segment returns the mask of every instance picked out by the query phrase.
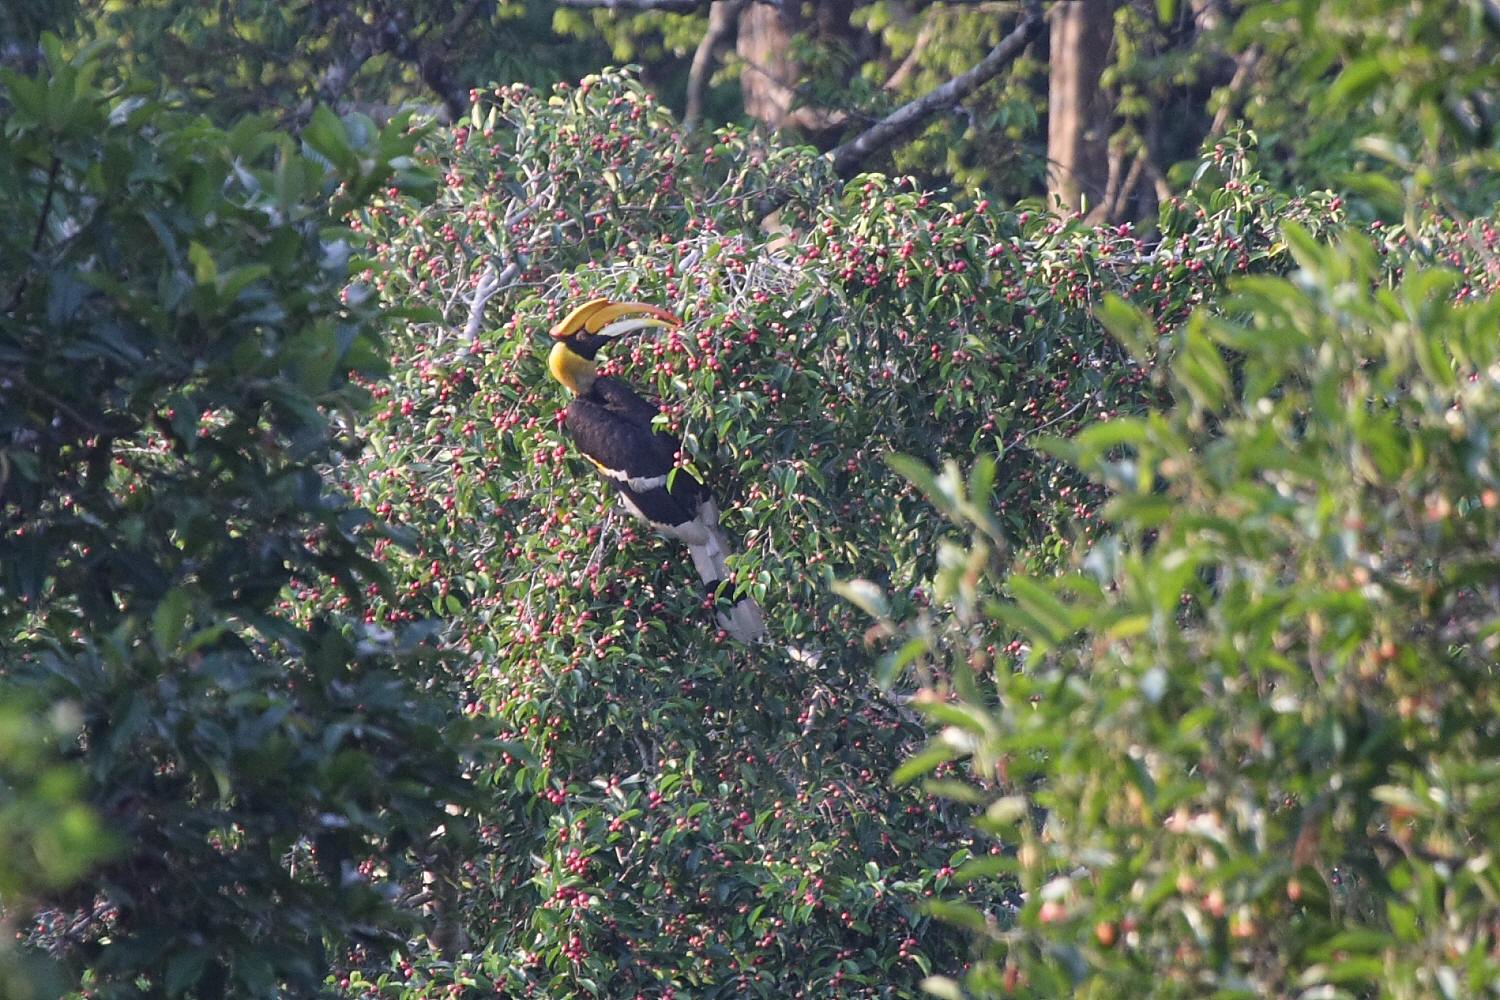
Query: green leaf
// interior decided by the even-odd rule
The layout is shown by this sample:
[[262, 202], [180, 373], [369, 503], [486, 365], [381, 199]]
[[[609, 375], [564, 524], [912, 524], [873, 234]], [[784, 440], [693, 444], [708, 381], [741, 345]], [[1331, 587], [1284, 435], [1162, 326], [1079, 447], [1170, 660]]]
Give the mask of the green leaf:
[[304, 129], [301, 137], [313, 150], [326, 158], [345, 176], [352, 176], [358, 172], [358, 157], [350, 146], [344, 125], [332, 111], [320, 104], [315, 110], [309, 123]]
[[1329, 87], [1326, 97], [1327, 102], [1338, 112], [1347, 113], [1351, 110], [1348, 105], [1362, 100], [1388, 79], [1389, 73], [1383, 56], [1373, 55], [1355, 60], [1342, 71]]
[[175, 649], [182, 634], [191, 604], [191, 597], [184, 588], [178, 587], [167, 592], [155, 609], [152, 619], [152, 627], [153, 637], [159, 649], [165, 654]]
[[1041, 632], [1041, 636], [1053, 645], [1060, 643], [1078, 628], [1077, 614], [1032, 580], [1021, 576], [1013, 576], [1007, 580], [1007, 586], [1014, 600], [1030, 621], [1034, 621]]
[[988, 734], [992, 728], [991, 720], [982, 709], [962, 701], [944, 702], [935, 700], [918, 703], [918, 709], [924, 715], [936, 722], [954, 727], [973, 734], [982, 736]]
[[1029, 804], [1024, 796], [1016, 795], [1011, 795], [998, 798], [988, 806], [985, 812], [985, 817], [989, 822], [1003, 826], [1013, 825], [1027, 816], [1029, 812]]
[[1147, 440], [1148, 430], [1145, 422], [1137, 418], [1117, 418], [1093, 425], [1080, 432], [1071, 439], [1072, 449], [1080, 464], [1089, 465], [1096, 461], [1099, 456], [1114, 448], [1126, 445], [1138, 446]]
[[196, 241], [191, 241], [189, 245], [188, 258], [193, 268], [195, 281], [200, 285], [215, 285], [218, 274], [218, 267], [207, 247]]
[[43, 81], [25, 76], [8, 69], [0, 69], [0, 82], [3, 82], [13, 105], [14, 121], [18, 123], [40, 124], [46, 116], [47, 89]]
[[892, 775], [891, 780], [894, 785], [899, 786], [908, 784], [917, 778], [928, 774], [940, 764], [953, 760], [958, 756], [957, 752], [946, 746], [934, 743], [901, 764]]
[[872, 617], [883, 620], [889, 620], [890, 610], [888, 600], [880, 587], [868, 580], [856, 579], [834, 581], [832, 585], [833, 591]]
[[1097, 317], [1106, 330], [1124, 347], [1134, 360], [1143, 365], [1149, 365], [1155, 362], [1159, 339], [1155, 324], [1147, 314], [1137, 306], [1114, 294], [1109, 294], [1098, 304]]
[[932, 975], [923, 979], [920, 984], [924, 991], [943, 1000], [964, 1000], [964, 995], [958, 983], [949, 977], [937, 975]]
[[234, 298], [252, 284], [270, 276], [271, 272], [269, 265], [262, 263], [256, 263], [239, 266], [222, 275], [219, 281], [219, 291], [227, 298]]
[[1019, 872], [1020, 865], [1016, 857], [996, 854], [974, 858], [964, 862], [955, 872], [953, 878], [960, 885], [973, 883]]
[[917, 487], [938, 509], [946, 514], [951, 512], [952, 506], [947, 496], [939, 485], [936, 475], [921, 461], [903, 454], [893, 453], [885, 456], [886, 463], [898, 474]]
[[975, 933], [984, 933], [987, 929], [985, 918], [980, 911], [970, 905], [944, 900], [933, 899], [926, 902], [923, 907], [927, 913], [939, 920]]
[[930, 779], [923, 784], [923, 788], [927, 793], [954, 801], [972, 805], [983, 801], [984, 795], [980, 790], [964, 782], [950, 779]]
[[1230, 389], [1230, 380], [1227, 366], [1215, 345], [1205, 336], [1201, 322], [1193, 322], [1184, 333], [1184, 347], [1173, 361], [1173, 374], [1189, 392], [1198, 408], [1216, 413], [1223, 406]]
[[1321, 277], [1325, 270], [1326, 251], [1305, 228], [1293, 222], [1287, 222], [1282, 227], [1282, 236], [1299, 267], [1317, 278]]
[[207, 949], [196, 948], [188, 951], [177, 953], [168, 960], [164, 980], [164, 986], [168, 996], [179, 996], [189, 991], [201, 978], [211, 954]]
[[876, 674], [877, 683], [884, 687], [888, 687], [909, 666], [929, 650], [929, 640], [922, 636], [916, 636], [906, 640], [898, 649], [881, 657], [878, 664]]

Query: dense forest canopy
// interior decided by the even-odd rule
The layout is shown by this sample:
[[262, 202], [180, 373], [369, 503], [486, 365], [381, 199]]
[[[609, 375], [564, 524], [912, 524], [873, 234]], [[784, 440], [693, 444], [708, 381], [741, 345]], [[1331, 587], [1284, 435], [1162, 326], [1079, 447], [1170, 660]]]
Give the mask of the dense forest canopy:
[[[1182, 189], [1202, 147], [1242, 121], [1259, 135], [1270, 177], [1281, 186], [1352, 188], [1387, 212], [1395, 210], [1382, 162], [1426, 148], [1422, 165], [1445, 176], [1447, 197], [1474, 196], [1468, 211], [1487, 210], [1494, 191], [1471, 186], [1484, 173], [1453, 144], [1493, 148], [1491, 45], [1497, 10], [1484, 0], [1400, 3], [1393, 0], [1105, 0], [1055, 3], [844, 0], [816, 4], [734, 0], [459, 0], [199, 3], [194, 0], [23, 0], [0, 18], [5, 62], [21, 69], [36, 67], [35, 33], [50, 26], [105, 46], [104, 76], [164, 86], [176, 99], [225, 121], [260, 112], [296, 130], [318, 105], [381, 116], [411, 102], [451, 122], [468, 114], [471, 88], [495, 82], [551, 86], [615, 64], [636, 63], [652, 92], [691, 130], [747, 121], [826, 150], [848, 143], [887, 115], [979, 67], [1033, 11], [1042, 13], [1024, 49], [986, 69], [973, 93], [919, 118], [900, 141], [867, 155], [859, 167], [918, 176], [926, 184], [981, 191], [1004, 204], [1045, 193], [1114, 221], [1151, 220], [1161, 200]], [[1361, 142], [1378, 131], [1392, 146]]]
[[[353, 2], [22, 0], [0, 14], [0, 674], [0, 997], [85, 997], [1481, 996], [1500, 993], [1496, 545], [1500, 537], [1500, 236], [1497, 229], [1500, 8], [1493, 0], [835, 0], [360, 0]], [[607, 344], [599, 368], [652, 398], [676, 468], [718, 496], [729, 553], [721, 589], [706, 593], [684, 549], [621, 510], [566, 425], [567, 391], [548, 375], [549, 329], [592, 297], [666, 307], [681, 323]], [[766, 642], [737, 642], [715, 614], [746, 598], [764, 610]]]

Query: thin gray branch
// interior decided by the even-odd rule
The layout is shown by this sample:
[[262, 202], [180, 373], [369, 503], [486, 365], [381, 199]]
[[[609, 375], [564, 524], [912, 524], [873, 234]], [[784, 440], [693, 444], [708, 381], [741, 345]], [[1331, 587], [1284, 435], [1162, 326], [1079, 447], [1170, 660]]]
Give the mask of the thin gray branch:
[[1116, 192], [1113, 199], [1107, 202], [1107, 220], [1113, 222], [1121, 221], [1125, 207], [1143, 175], [1149, 155], [1143, 145], [1137, 152], [1123, 181]]
[[487, 265], [476, 284], [464, 333], [464, 341], [471, 346], [476, 342], [482, 321], [484, 307], [488, 300], [510, 285], [520, 273], [520, 265], [512, 260], [502, 271], [497, 274], [492, 263]]
[[[51, 211], [62, 161], [60, 157], [53, 156], [49, 166], [44, 198], [31, 242], [31, 253], [34, 255], [40, 251]], [[18, 309], [27, 288], [31, 272], [29, 268], [20, 278], [6, 310], [7, 315], [12, 314]]]
[[858, 136], [834, 149], [830, 155], [836, 173], [843, 177], [851, 177], [868, 157], [908, 136], [934, 115], [957, 105], [1011, 64], [1041, 32], [1044, 21], [1040, 0], [1029, 0], [1025, 6], [1025, 13], [1013, 31], [1005, 37], [975, 66], [932, 91], [904, 105]]
[[1235, 59], [1235, 72], [1225, 90], [1223, 102], [1216, 113], [1208, 132], [1208, 138], [1214, 138], [1223, 134], [1231, 119], [1237, 102], [1258, 68], [1262, 50], [1260, 44], [1252, 44]]

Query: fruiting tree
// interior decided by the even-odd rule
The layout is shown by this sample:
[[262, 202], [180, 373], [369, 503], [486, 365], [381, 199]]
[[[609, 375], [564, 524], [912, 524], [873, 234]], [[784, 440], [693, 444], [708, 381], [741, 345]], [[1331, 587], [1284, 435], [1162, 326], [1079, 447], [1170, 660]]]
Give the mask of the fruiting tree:
[[[416, 552], [383, 543], [375, 555], [398, 582], [396, 601], [370, 597], [373, 623], [443, 616], [450, 641], [467, 659], [467, 711], [496, 725], [505, 756], [484, 778], [496, 817], [460, 880], [442, 890], [462, 917], [466, 936], [440, 952], [420, 938], [394, 956], [355, 953], [340, 983], [351, 995], [434, 996], [492, 987], [512, 996], [913, 995], [928, 972], [964, 962], [964, 939], [931, 919], [931, 902], [955, 895], [998, 914], [1014, 903], [1011, 886], [957, 884], [954, 867], [1003, 848], [972, 827], [968, 807], [890, 785], [889, 774], [922, 733], [905, 698], [873, 687], [867, 622], [834, 593], [837, 578], [878, 580], [901, 617], [931, 602], [925, 581], [952, 558], [931, 503], [887, 466], [885, 455], [996, 457], [995, 521], [1023, 565], [1050, 566], [1074, 527], [1091, 536], [1097, 486], [1030, 446], [1036, 436], [1143, 405], [1155, 392], [1144, 371], [1102, 333], [1091, 311], [1104, 290], [1138, 300], [1166, 325], [1214, 294], [1225, 274], [1276, 267], [1285, 252], [1270, 239], [1277, 218], [1335, 221], [1336, 199], [1285, 199], [1263, 190], [1243, 150], [1228, 142], [1207, 158], [1200, 195], [1167, 205], [1153, 241], [1126, 229], [1091, 229], [1035, 211], [961, 210], [900, 181], [869, 174], [842, 186], [813, 152], [770, 147], [730, 129], [697, 148], [629, 75], [607, 74], [544, 95], [516, 86], [478, 95], [470, 121], [429, 141], [425, 154], [444, 188], [431, 206], [392, 195], [361, 218], [369, 264], [357, 293], [426, 311], [394, 345], [393, 378], [369, 386], [379, 405], [359, 431], [367, 447], [339, 473], [387, 529], [420, 538]], [[732, 583], [765, 607], [774, 642], [746, 649], [721, 636], [682, 551], [623, 515], [557, 426], [565, 398], [544, 369], [547, 326], [577, 301], [598, 294], [651, 301], [679, 312], [683, 330], [616, 346], [608, 366], [662, 401], [661, 423], [684, 438], [684, 458], [724, 499], [726, 528], [739, 542]]]

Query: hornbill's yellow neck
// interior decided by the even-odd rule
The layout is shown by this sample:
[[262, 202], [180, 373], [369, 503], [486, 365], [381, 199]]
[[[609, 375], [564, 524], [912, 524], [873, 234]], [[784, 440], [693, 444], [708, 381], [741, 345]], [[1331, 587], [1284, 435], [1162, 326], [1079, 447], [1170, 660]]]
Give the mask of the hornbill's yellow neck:
[[549, 355], [548, 368], [553, 378], [575, 395], [585, 395], [592, 389], [597, 373], [595, 357], [599, 349], [617, 337], [650, 326], [667, 327], [680, 325], [681, 321], [671, 313], [648, 304], [633, 302], [616, 303], [604, 298], [589, 301], [575, 309], [552, 328], [551, 335], [556, 341]]
[[591, 390], [596, 377], [597, 367], [596, 362], [579, 354], [566, 340], [561, 340], [554, 344], [548, 359], [549, 371], [553, 378], [575, 395], [585, 395]]

